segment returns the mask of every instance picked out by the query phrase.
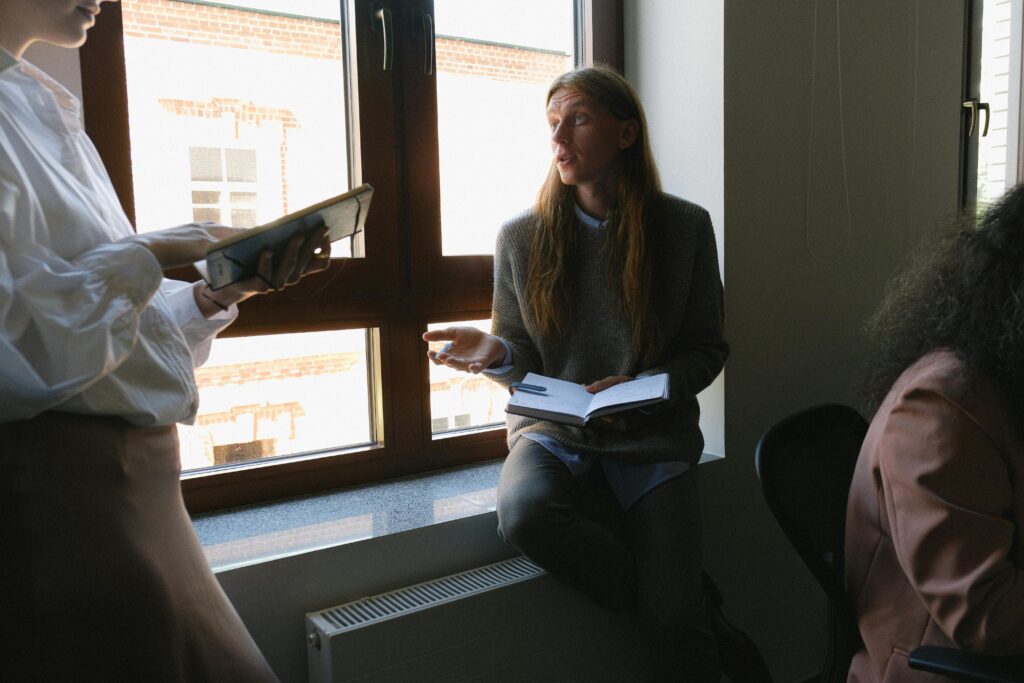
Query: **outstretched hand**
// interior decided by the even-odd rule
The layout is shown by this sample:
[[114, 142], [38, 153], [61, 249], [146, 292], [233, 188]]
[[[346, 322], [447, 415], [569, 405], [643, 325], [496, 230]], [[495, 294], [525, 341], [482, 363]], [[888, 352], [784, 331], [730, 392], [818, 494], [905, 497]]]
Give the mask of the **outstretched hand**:
[[428, 349], [428, 357], [435, 365], [442, 365], [466, 372], [478, 373], [505, 358], [506, 348], [498, 338], [473, 327], [463, 326], [455, 326], [424, 333], [422, 338], [429, 342], [449, 342], [440, 350]]

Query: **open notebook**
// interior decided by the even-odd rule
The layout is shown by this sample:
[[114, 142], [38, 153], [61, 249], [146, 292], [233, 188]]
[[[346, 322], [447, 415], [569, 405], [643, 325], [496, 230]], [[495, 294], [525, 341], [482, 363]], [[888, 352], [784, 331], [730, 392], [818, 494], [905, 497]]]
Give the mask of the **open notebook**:
[[668, 375], [663, 373], [618, 384], [595, 394], [588, 393], [582, 385], [528, 372], [507, 404], [506, 411], [515, 414], [534, 417], [583, 427], [591, 419], [667, 400], [669, 395]]

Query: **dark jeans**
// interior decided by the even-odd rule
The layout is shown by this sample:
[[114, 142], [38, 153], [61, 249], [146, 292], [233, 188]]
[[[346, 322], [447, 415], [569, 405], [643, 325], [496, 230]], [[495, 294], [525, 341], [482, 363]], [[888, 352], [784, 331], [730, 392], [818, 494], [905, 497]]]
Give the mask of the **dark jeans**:
[[633, 609], [650, 646], [651, 680], [699, 682], [720, 680], [720, 665], [715, 640], [706, 617], [702, 591], [700, 539], [701, 526], [696, 466], [646, 493], [627, 511], [622, 510], [597, 463], [585, 476], [573, 477], [565, 464], [538, 443], [523, 437], [510, 452], [501, 473], [497, 497], [498, 529], [504, 539], [555, 577], [575, 587], [611, 609]]

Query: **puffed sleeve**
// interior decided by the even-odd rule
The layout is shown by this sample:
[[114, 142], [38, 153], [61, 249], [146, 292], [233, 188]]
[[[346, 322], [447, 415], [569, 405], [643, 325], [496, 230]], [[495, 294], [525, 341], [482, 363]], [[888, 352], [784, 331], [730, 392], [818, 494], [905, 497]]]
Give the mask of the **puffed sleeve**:
[[213, 340], [217, 334], [228, 326], [237, 318], [238, 311], [237, 305], [231, 305], [227, 311], [221, 311], [208, 319], [203, 316], [196, 303], [193, 291], [196, 284], [174, 280], [164, 280], [160, 289], [168, 303], [175, 321], [181, 330], [191, 353], [194, 367], [198, 367], [205, 363], [209, 355]]
[[113, 371], [130, 354], [136, 342], [140, 314], [162, 282], [162, 272], [154, 256], [141, 245], [125, 242], [103, 244], [82, 254], [73, 261], [64, 260], [43, 245], [18, 237], [17, 227], [32, 218], [28, 215], [32, 197], [23, 196], [20, 186], [0, 177], [0, 358], [0, 420], [7, 421], [31, 417], [57, 405]]
[[1010, 556], [1014, 537], [1013, 508], [1022, 504], [1021, 491], [1013, 491], [1008, 465], [995, 440], [962, 408], [934, 391], [916, 388], [892, 412], [880, 441], [880, 466], [884, 498], [898, 560], [925, 607], [945, 634], [961, 647], [996, 654], [1024, 651], [1024, 568], [1016, 565]]

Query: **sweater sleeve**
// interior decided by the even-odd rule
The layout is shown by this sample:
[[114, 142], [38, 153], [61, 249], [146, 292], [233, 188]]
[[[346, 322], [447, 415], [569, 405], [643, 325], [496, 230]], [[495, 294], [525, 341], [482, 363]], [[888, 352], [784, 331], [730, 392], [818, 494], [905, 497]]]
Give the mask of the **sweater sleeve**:
[[529, 334], [524, 318], [525, 302], [521, 298], [525, 288], [525, 272], [521, 265], [526, 262], [528, 245], [527, 233], [518, 222], [512, 221], [504, 226], [498, 236], [494, 258], [494, 286], [492, 304], [492, 333], [502, 339], [511, 351], [512, 369], [502, 374], [488, 374], [489, 378], [506, 386], [521, 380], [529, 372], [543, 373], [543, 366], [540, 353]]
[[913, 389], [892, 412], [884, 428], [879, 456], [884, 502], [899, 563], [925, 607], [945, 634], [962, 648], [1000, 654], [1024, 651], [1024, 567], [1016, 566], [1010, 555], [1014, 540], [1013, 508], [1021, 503], [1020, 492], [1013, 492], [1008, 465], [992, 437], [961, 407], [933, 390]]
[[711, 384], [723, 368], [729, 349], [724, 336], [724, 293], [720, 275], [715, 237], [709, 214], [701, 208], [695, 224], [694, 254], [689, 286], [682, 322], [675, 337], [668, 346], [670, 350], [667, 360], [657, 366], [646, 369], [637, 376], [647, 376], [664, 372], [670, 376], [671, 400], [658, 406], [658, 413], [664, 412], [679, 399], [691, 398]]

